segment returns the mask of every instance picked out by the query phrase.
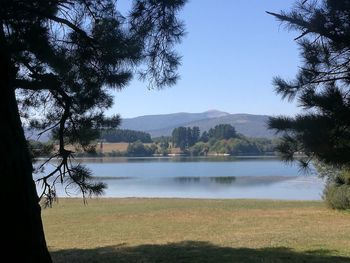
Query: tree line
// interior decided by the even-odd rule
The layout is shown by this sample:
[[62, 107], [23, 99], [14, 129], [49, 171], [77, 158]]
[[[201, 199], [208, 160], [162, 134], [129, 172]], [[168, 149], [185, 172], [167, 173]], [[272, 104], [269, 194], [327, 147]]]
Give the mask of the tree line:
[[[174, 129], [171, 136], [163, 136], [156, 138], [151, 138], [149, 133], [123, 129], [111, 129], [106, 131], [102, 131], [101, 138], [107, 142], [125, 142], [130, 143], [125, 151], [116, 150], [109, 152], [103, 152], [98, 150], [98, 140], [91, 144], [89, 150], [79, 148], [75, 148], [76, 156], [81, 157], [92, 156], [96, 157], [141, 156], [161, 155], [166, 156], [172, 153], [180, 153], [173, 148], [179, 148], [182, 154], [194, 156], [204, 156], [209, 154], [248, 155], [274, 155], [277, 144], [280, 139], [256, 138], [250, 138], [236, 132], [235, 128], [229, 124], [220, 124], [206, 131], [201, 132], [198, 126], [190, 127], [178, 127]], [[53, 148], [53, 142], [44, 143], [30, 142], [30, 146], [33, 156], [48, 156]]]
[[198, 142], [200, 136], [200, 132], [199, 127], [177, 127], [179, 128], [175, 128], [172, 132], [172, 142], [175, 147], [179, 147], [182, 151], [183, 150], [193, 145], [197, 142]]
[[107, 142], [115, 143], [122, 142], [133, 142], [140, 141], [143, 143], [151, 143], [152, 141], [151, 136], [150, 134], [145, 132], [126, 129], [107, 129], [109, 130], [102, 131], [101, 134], [101, 139]]
[[219, 140], [222, 139], [228, 139], [236, 137], [237, 135], [235, 128], [229, 124], [220, 124], [212, 128], [208, 131], [204, 131], [201, 135], [199, 127], [195, 126], [191, 128], [192, 127], [179, 127], [174, 129], [172, 133], [172, 142], [175, 147], [179, 147], [182, 150], [192, 146], [199, 141], [207, 142], [209, 139], [214, 138]]
[[238, 134], [233, 126], [229, 124], [220, 124], [200, 134], [200, 127], [178, 127], [173, 130], [171, 138], [173, 147], [179, 147], [181, 151], [190, 155], [198, 156], [199, 155], [206, 155], [210, 153], [236, 155], [253, 155], [274, 154], [275, 149], [278, 139], [256, 138], [248, 138], [241, 134]]

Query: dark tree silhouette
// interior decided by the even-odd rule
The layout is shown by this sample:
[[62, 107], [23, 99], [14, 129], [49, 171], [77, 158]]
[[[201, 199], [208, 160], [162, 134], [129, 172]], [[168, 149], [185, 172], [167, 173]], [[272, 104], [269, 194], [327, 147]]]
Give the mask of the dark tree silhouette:
[[232, 125], [228, 124], [219, 124], [209, 130], [208, 133], [209, 138], [222, 139], [228, 139], [237, 137], [236, 131], [234, 127]]
[[199, 127], [195, 126], [193, 127], [181, 127], [175, 128], [172, 132], [172, 140], [174, 147], [178, 147], [182, 150], [184, 150], [189, 147], [193, 146], [199, 140], [200, 132]]
[[101, 134], [101, 139], [105, 140], [108, 142], [135, 142], [139, 140], [140, 141], [144, 143], [151, 143], [152, 141], [151, 136], [150, 134], [145, 132], [126, 129], [107, 129], [109, 130], [102, 131]]
[[172, 132], [172, 140], [173, 146], [178, 147], [182, 150], [185, 150], [188, 145], [188, 131], [186, 127], [177, 127], [179, 128], [175, 128]]
[[[176, 70], [179, 64], [179, 57], [173, 50], [174, 43], [179, 42], [184, 33], [183, 25], [176, 17], [177, 12], [184, 4], [185, 0], [133, 0], [130, 13], [124, 16], [117, 11], [117, 0], [1, 0], [0, 5], [0, 39], [1, 117], [2, 121], [1, 134], [2, 144], [1, 148], [2, 160], [2, 175], [4, 188], [3, 209], [5, 222], [3, 226], [8, 234], [2, 236], [5, 243], [2, 256], [12, 262], [22, 262], [19, 258], [26, 257], [25, 262], [51, 262], [46, 243], [41, 219], [40, 198], [44, 198], [49, 206], [56, 197], [55, 183], [65, 183], [69, 186], [75, 185], [85, 196], [102, 193], [105, 185], [91, 180], [90, 172], [81, 165], [73, 166], [70, 160], [73, 153], [65, 148], [66, 143], [80, 144], [84, 148], [88, 148], [89, 142], [98, 137], [98, 130], [102, 127], [116, 127], [119, 122], [119, 117], [105, 118], [103, 111], [112, 105], [112, 97], [109, 93], [109, 88], [120, 89], [127, 85], [133, 74], [137, 73], [153, 87], [159, 88], [174, 84], [178, 76]], [[35, 180], [43, 187], [43, 192], [38, 196], [33, 178], [33, 167], [21, 122], [44, 131], [53, 130], [59, 144], [58, 150], [51, 158], [59, 159], [57, 167], [53, 172]], [[13, 205], [13, 197], [17, 201]]]
[[273, 13], [268, 12], [284, 24], [290, 29], [300, 31], [300, 36], [295, 39], [300, 47], [303, 63], [295, 79], [289, 82], [277, 76], [273, 81], [278, 94], [291, 101], [296, 99], [302, 109], [302, 113], [293, 117], [277, 117], [269, 119], [269, 127], [282, 134], [283, 138], [278, 147], [285, 161], [293, 161], [296, 152], [302, 152], [308, 156], [300, 162], [302, 167], [306, 167], [310, 160], [314, 157], [327, 164], [342, 167], [350, 167], [350, 28], [349, 24], [350, 18], [350, 0], [336, 1], [328, 0], [312, 1], [305, 0], [297, 2], [296, 6], [289, 12]]

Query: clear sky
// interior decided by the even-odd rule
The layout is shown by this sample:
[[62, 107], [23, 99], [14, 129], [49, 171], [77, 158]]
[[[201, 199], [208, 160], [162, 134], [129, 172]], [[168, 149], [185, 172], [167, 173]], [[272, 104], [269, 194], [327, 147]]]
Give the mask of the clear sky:
[[289, 10], [294, 1], [286, 0], [190, 0], [179, 15], [186, 24], [187, 34], [177, 49], [183, 57], [179, 71], [181, 78], [175, 86], [161, 90], [147, 90], [147, 84], [134, 79], [124, 90], [115, 93], [115, 103], [109, 114], [119, 113], [124, 118], [152, 114], [161, 114], [179, 112], [201, 112], [212, 109], [222, 110], [231, 113], [245, 113], [275, 115], [282, 114], [291, 115], [299, 111], [296, 105], [283, 101], [275, 94], [271, 83], [273, 76], [278, 75], [287, 78], [293, 78], [300, 64], [300, 58], [297, 46], [293, 39], [298, 36], [296, 31], [289, 32], [272, 17], [264, 12], [271, 11]]

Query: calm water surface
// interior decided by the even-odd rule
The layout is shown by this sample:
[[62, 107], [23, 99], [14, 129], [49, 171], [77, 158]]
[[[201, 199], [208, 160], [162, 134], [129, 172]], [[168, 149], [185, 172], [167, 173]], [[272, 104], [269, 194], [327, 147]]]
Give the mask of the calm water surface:
[[[216, 158], [125, 158], [103, 159], [86, 159], [81, 162], [92, 170], [94, 176], [99, 180], [105, 182], [108, 186], [105, 192], [105, 197], [168, 197], [191, 198], [247, 198], [270, 199], [311, 200], [320, 200], [325, 183], [313, 173], [306, 176], [299, 172], [299, 168], [295, 165], [288, 165], [276, 159], [268, 158], [236, 158], [228, 157]], [[59, 195], [64, 196], [64, 191], [60, 188]], [[69, 189], [70, 194], [75, 195], [74, 189]]]

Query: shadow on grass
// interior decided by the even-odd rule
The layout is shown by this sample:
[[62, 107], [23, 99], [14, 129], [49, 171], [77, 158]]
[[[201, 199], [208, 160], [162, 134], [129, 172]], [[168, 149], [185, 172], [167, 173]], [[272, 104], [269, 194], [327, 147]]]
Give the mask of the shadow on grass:
[[149, 244], [130, 247], [123, 244], [115, 246], [104, 247], [89, 249], [69, 249], [50, 252], [55, 263], [64, 263], [100, 262], [104, 263], [125, 262], [138, 262], [147, 263], [156, 262], [160, 263], [201, 262], [211, 262], [215, 263], [228, 262], [269, 263], [291, 263], [289, 262], [306, 263], [350, 263], [350, 258], [332, 256], [332, 251], [326, 250], [317, 250], [302, 252], [296, 252], [288, 248], [283, 247], [273, 248], [262, 248], [258, 249], [222, 247], [214, 245], [208, 242], [188, 241], [164, 244]]

